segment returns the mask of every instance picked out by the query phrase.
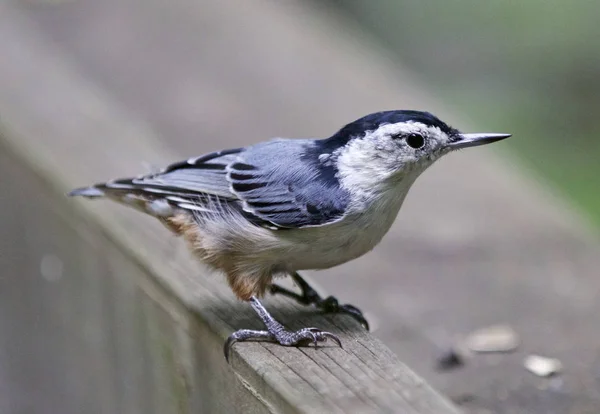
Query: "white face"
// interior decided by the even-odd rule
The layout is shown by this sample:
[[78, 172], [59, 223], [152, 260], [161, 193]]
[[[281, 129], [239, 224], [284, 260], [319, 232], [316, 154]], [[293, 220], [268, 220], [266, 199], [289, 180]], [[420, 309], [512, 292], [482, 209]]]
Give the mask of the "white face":
[[372, 189], [376, 191], [384, 186], [388, 185], [406, 178], [411, 182], [430, 165], [443, 155], [451, 151], [446, 147], [451, 138], [439, 128], [421, 123], [410, 121], [392, 124], [382, 124], [376, 130], [367, 132], [363, 137], [355, 138], [333, 155], [337, 158], [340, 182], [345, 187], [366, 190]]

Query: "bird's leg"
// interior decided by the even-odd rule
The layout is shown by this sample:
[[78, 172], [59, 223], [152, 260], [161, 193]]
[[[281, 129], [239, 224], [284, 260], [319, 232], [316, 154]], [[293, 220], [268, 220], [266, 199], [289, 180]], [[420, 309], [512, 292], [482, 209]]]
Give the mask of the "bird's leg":
[[288, 330], [271, 316], [266, 309], [254, 295], [250, 300], [251, 305], [266, 326], [267, 331], [242, 329], [235, 332], [229, 336], [224, 345], [224, 354], [227, 361], [229, 358], [229, 351], [234, 343], [250, 339], [266, 341], [273, 341], [285, 346], [297, 346], [302, 344], [312, 342], [316, 347], [319, 342], [325, 342], [329, 337], [341, 347], [341, 341], [337, 336], [329, 332], [323, 331], [317, 328], [304, 328], [294, 332]]
[[362, 313], [357, 307], [349, 304], [340, 304], [336, 297], [330, 296], [324, 299], [296, 272], [292, 272], [290, 275], [296, 284], [298, 284], [303, 293], [298, 294], [276, 284], [271, 284], [270, 291], [273, 294], [280, 294], [291, 298], [304, 305], [314, 305], [319, 309], [326, 313], [343, 313], [351, 316], [369, 330], [369, 325]]

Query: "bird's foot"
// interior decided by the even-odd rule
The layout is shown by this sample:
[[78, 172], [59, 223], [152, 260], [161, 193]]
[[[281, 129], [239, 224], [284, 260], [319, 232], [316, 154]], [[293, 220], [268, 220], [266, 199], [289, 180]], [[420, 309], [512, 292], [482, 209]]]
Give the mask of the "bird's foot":
[[291, 298], [304, 305], [313, 305], [325, 313], [338, 313], [350, 315], [369, 331], [369, 326], [368, 322], [361, 311], [356, 307], [350, 304], [340, 304], [336, 297], [330, 296], [324, 299], [297, 273], [295, 272], [291, 274], [294, 281], [298, 284], [303, 293], [298, 294], [276, 284], [270, 285], [270, 292], [273, 294], [280, 294]]
[[342, 348], [341, 340], [335, 335], [329, 332], [323, 331], [317, 328], [304, 328], [293, 332], [285, 329], [277, 333], [272, 333], [268, 331], [241, 329], [231, 334], [226, 341], [224, 345], [224, 352], [226, 360], [229, 361], [230, 350], [234, 343], [250, 340], [258, 340], [276, 342], [284, 346], [299, 346], [313, 343], [316, 348], [319, 343], [325, 343], [329, 337]]
[[361, 310], [354, 306], [350, 304], [339, 304], [339, 301], [334, 296], [330, 296], [315, 303], [316, 307], [326, 313], [339, 313], [346, 314], [351, 316], [368, 330], [369, 330], [369, 324], [363, 314]]
[[235, 332], [229, 336], [224, 345], [224, 352], [226, 360], [228, 361], [231, 347], [237, 342], [249, 340], [256, 340], [276, 342], [285, 346], [298, 346], [312, 343], [317, 347], [319, 343], [323, 343], [330, 339], [334, 341], [338, 346], [342, 347], [340, 339], [335, 335], [329, 332], [313, 327], [300, 329], [294, 332], [288, 330], [271, 316], [264, 307], [254, 296], [251, 300], [251, 304], [265, 325], [268, 330], [254, 330], [242, 329]]

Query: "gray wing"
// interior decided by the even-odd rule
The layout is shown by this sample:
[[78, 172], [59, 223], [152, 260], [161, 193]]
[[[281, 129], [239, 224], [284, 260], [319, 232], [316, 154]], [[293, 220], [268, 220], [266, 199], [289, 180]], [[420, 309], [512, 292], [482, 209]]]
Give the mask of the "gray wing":
[[318, 160], [318, 154], [312, 140], [285, 140], [281, 139], [267, 142], [243, 149], [234, 149], [217, 152], [190, 159], [170, 165], [158, 174], [144, 176], [129, 180], [118, 180], [105, 185], [110, 188], [134, 189], [165, 199], [181, 208], [195, 210], [212, 199], [235, 207], [256, 224], [286, 228], [296, 228], [328, 224], [341, 218], [348, 203], [348, 193], [340, 188], [332, 167], [322, 167]]
[[228, 168], [228, 180], [231, 184], [231, 190], [243, 203], [243, 210], [278, 227], [287, 228], [294, 228], [325, 225], [343, 218], [349, 199], [349, 194], [339, 186], [339, 182], [332, 167], [325, 167], [318, 160], [319, 152], [314, 140], [286, 140], [282, 139], [268, 142], [253, 147], [239, 157], [239, 161], [231, 164]]
[[193, 199], [204, 196], [214, 196], [226, 199], [235, 199], [234, 194], [229, 190], [230, 185], [227, 179], [227, 166], [233, 163], [245, 149], [240, 147], [211, 153], [172, 164], [157, 174], [144, 176], [131, 180], [131, 184], [158, 191], [162, 191], [183, 197], [188, 196]]

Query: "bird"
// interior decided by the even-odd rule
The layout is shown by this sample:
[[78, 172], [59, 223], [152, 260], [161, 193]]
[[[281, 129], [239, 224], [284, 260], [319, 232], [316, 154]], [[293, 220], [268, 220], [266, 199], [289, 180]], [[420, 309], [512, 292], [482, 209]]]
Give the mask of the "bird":
[[[274, 138], [248, 146], [217, 151], [179, 161], [155, 172], [74, 189], [68, 195], [93, 199], [104, 198], [132, 207], [157, 219], [173, 232], [184, 239], [196, 258], [213, 269], [223, 273], [235, 297], [249, 303], [264, 324], [265, 330], [240, 329], [232, 333], [223, 344], [227, 361], [233, 344], [249, 340], [270, 341], [286, 346], [317, 345], [329, 339], [342, 346], [338, 335], [313, 327], [291, 331], [273, 317], [260, 301], [268, 293], [284, 295], [306, 305], [312, 305], [325, 312], [348, 314], [368, 329], [369, 325], [359, 308], [349, 304], [341, 304], [333, 295], [323, 299], [298, 272], [331, 268], [362, 256], [374, 249], [392, 226], [409, 191], [416, 179], [440, 157], [457, 150], [496, 142], [512, 136], [504, 133], [462, 133], [429, 112], [414, 110], [388, 110], [371, 113], [347, 124], [327, 138], [306, 139]], [[290, 276], [302, 292], [298, 294], [273, 282], [276, 277]]]

